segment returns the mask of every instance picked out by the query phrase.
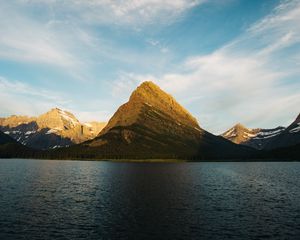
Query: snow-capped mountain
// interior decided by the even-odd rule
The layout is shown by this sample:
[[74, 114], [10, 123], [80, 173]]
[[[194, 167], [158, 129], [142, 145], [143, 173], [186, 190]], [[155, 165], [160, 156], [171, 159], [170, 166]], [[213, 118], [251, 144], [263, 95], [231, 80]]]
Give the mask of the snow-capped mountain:
[[7, 134], [24, 145], [38, 149], [48, 149], [68, 146], [88, 140], [96, 137], [101, 130], [106, 124], [95, 122], [81, 124], [78, 120], [72, 113], [57, 108], [53, 108], [48, 112], [37, 117], [17, 116], [11, 116], [7, 118], [0, 118], [0, 130]]
[[259, 128], [255, 129], [251, 129], [247, 128], [240, 124], [238, 124], [222, 134], [221, 136], [235, 143], [250, 146], [257, 149], [262, 149], [269, 150], [277, 148], [281, 148], [295, 145], [300, 143], [300, 113], [295, 121], [287, 127], [279, 127], [272, 129], [261, 129]]
[[222, 134], [221, 136], [237, 144], [241, 144], [252, 147], [258, 149], [264, 149], [268, 143], [270, 141], [275, 137], [285, 130], [285, 127], [280, 126], [276, 128], [270, 129], [263, 129], [259, 128], [253, 129], [247, 128], [241, 124], [239, 123], [234, 126], [230, 129]]

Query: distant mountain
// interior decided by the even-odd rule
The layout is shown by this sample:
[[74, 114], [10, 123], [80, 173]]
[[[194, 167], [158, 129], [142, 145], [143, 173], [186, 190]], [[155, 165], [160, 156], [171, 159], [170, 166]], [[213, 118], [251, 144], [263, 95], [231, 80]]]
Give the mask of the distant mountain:
[[268, 149], [272, 149], [283, 148], [300, 144], [300, 113], [293, 123], [291, 124], [279, 134], [275, 137], [273, 138], [267, 143], [265, 148]]
[[80, 143], [93, 138], [96, 137], [101, 130], [105, 125], [105, 123], [100, 123], [94, 122], [81, 124], [72, 113], [55, 108], [48, 112], [37, 117], [17, 116], [11, 116], [7, 118], [0, 118], [0, 130], [7, 134], [20, 143], [29, 147], [37, 149], [50, 149], [62, 147]]
[[261, 129], [259, 128], [255, 129], [251, 129], [247, 128], [240, 124], [238, 124], [222, 134], [221, 136], [235, 143], [244, 145], [252, 147], [261, 150], [270, 150], [278, 148], [283, 148], [300, 144], [300, 113], [295, 121], [287, 127], [279, 127], [272, 129]]
[[128, 102], [119, 107], [119, 108], [99, 135], [94, 139], [73, 147], [56, 151], [63, 154], [80, 158], [84, 157], [97, 158], [125, 158], [129, 159], [162, 158], [190, 158], [200, 159], [221, 158], [219, 159], [240, 157], [251, 152], [251, 148], [242, 147], [232, 143], [224, 138], [211, 134], [201, 128], [196, 120], [188, 111], [178, 104], [173, 97], [162, 90], [152, 82], [143, 82], [132, 94]]
[[276, 128], [270, 129], [263, 129], [259, 128], [253, 129], [247, 128], [241, 124], [239, 123], [234, 126], [222, 134], [221, 136], [237, 144], [240, 144], [252, 147], [260, 150], [265, 148], [271, 140], [285, 130], [285, 127], [280, 126]]

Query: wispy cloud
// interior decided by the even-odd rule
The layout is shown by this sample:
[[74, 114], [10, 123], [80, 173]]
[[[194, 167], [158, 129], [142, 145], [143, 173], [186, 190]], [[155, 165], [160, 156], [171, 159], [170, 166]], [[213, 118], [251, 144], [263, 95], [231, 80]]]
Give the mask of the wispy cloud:
[[111, 24], [132, 26], [138, 28], [150, 24], [159, 23], [161, 24], [166, 23], [170, 23], [177, 20], [187, 10], [198, 5], [202, 4], [208, 0], [167, 0], [163, 1], [155, 0], [120, 0], [116, 1], [104, 0], [93, 0], [89, 1], [83, 0], [76, 0], [72, 1], [68, 0], [55, 1], [51, 0], [22, 0], [22, 2], [31, 3], [42, 3], [55, 8], [56, 13], [61, 11], [73, 14], [80, 18], [80, 20], [98, 24]]
[[68, 100], [66, 100], [66, 94], [58, 93], [54, 93], [51, 91], [41, 88], [34, 87], [19, 81], [15, 81], [9, 80], [3, 77], [0, 77], [0, 94], [1, 102], [0, 104], [1, 114], [4, 115], [18, 114], [33, 115], [37, 113], [43, 113], [44, 111], [57, 106], [66, 106], [71, 102]]
[[[205, 2], [204, 0], [186, 0], [164, 1], [151, 0], [137, 1], [119, 1], [97, 0], [89, 1], [77, 0], [73, 1], [67, 0], [58, 1], [52, 0], [12, 0], [7, 2], [1, 1], [0, 6], [0, 59], [36, 64], [44, 64], [56, 67], [57, 70], [69, 74], [72, 78], [84, 81], [96, 78], [91, 73], [91, 69], [100, 62], [105, 62], [112, 61], [122, 63], [141, 64], [146, 61], [140, 61], [140, 53], [119, 45], [119, 39], [115, 42], [104, 34], [100, 34], [99, 27], [106, 25], [111, 27], [116, 26], [123, 28], [129, 28], [137, 32], [148, 25], [153, 23], [161, 25], [167, 24], [177, 20], [189, 9]], [[168, 52], [168, 47], [160, 43], [156, 46], [162, 54]], [[149, 62], [152, 56], [148, 56]], [[37, 8], [41, 12], [36, 12]]]
[[71, 53], [66, 50], [65, 45], [58, 37], [58, 35], [45, 25], [23, 14], [18, 7], [19, 6], [3, 3], [2, 1], [0, 11], [0, 58], [22, 61], [33, 62], [39, 63], [39, 62], [64, 66], [65, 67], [75, 64], [77, 60], [75, 58]]

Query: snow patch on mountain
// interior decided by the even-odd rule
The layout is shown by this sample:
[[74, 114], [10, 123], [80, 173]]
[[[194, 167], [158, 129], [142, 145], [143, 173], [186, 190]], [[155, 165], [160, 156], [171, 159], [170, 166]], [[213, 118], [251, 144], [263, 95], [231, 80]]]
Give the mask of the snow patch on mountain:
[[73, 115], [63, 110], [59, 109], [59, 112], [62, 118], [69, 122], [73, 124], [74, 127], [76, 125], [79, 124], [79, 121], [72, 116]]

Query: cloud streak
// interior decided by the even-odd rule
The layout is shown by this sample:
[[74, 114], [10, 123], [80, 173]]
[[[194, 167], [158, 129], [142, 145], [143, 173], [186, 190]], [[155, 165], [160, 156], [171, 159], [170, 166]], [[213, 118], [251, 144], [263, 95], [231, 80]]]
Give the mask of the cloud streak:
[[22, 2], [34, 4], [45, 4], [55, 9], [56, 12], [66, 12], [78, 17], [83, 21], [95, 24], [113, 24], [138, 28], [142, 27], [146, 25], [159, 23], [160, 24], [167, 24], [177, 20], [180, 16], [190, 9], [206, 2], [208, 0], [167, 0], [163, 1], [155, 0], [119, 0], [115, 1], [105, 0], [92, 0], [88, 1], [84, 0], [63, 0], [59, 1], [47, 0], [29, 0], [25, 1], [23, 0]]
[[42, 114], [44, 111], [57, 106], [67, 106], [70, 102], [70, 100], [66, 100], [65, 94], [59, 93], [54, 93], [51, 91], [41, 88], [34, 87], [19, 81], [12, 81], [0, 76], [0, 92], [1, 104], [0, 102], [1, 113], [5, 115], [20, 114], [28, 114], [33, 115], [37, 112]]
[[26, 16], [14, 5], [3, 3], [1, 3], [0, 14], [0, 57], [6, 59], [29, 62], [34, 62], [38, 63], [40, 62], [49, 64], [60, 65], [64, 67], [74, 65], [77, 61], [70, 52], [66, 51], [65, 46], [62, 41], [58, 39], [57, 35], [43, 24], [36, 21]]

